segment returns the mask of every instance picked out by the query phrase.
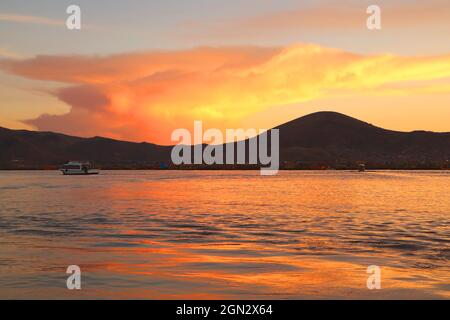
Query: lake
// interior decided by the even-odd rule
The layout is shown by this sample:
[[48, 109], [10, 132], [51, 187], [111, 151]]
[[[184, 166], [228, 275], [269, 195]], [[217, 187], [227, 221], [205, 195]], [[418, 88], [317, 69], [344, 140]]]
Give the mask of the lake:
[[[359, 299], [450, 298], [450, 171], [378, 171], [361, 173], [346, 171], [281, 171], [277, 176], [260, 176], [259, 171], [103, 171], [99, 176], [64, 176], [54, 171], [0, 171], [0, 298], [77, 299], [259, 299]], [[68, 265], [78, 265], [81, 269], [81, 290], [67, 290], [66, 284]], [[381, 269], [381, 290], [367, 289], [367, 268], [373, 264]]]

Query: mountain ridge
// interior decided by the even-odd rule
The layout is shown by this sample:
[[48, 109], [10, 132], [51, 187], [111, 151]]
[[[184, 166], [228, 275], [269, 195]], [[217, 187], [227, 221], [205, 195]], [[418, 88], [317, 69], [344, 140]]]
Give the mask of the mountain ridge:
[[[448, 166], [448, 159], [450, 159], [450, 132], [432, 132], [420, 130], [407, 132], [388, 130], [340, 113], [328, 111], [321, 111], [295, 119], [274, 128], [280, 129], [280, 160], [282, 169], [307, 169], [328, 168], [347, 169], [354, 168], [359, 163], [366, 163], [370, 168], [403, 169], [437, 169]], [[0, 169], [53, 169], [66, 161], [78, 159], [91, 160], [103, 168], [120, 169], [156, 169], [170, 165], [170, 156], [171, 146], [162, 146], [146, 142], [131, 142], [96, 136], [88, 138], [77, 137], [60, 133], [45, 131], [13, 130], [0, 127]], [[206, 168], [223, 168], [215, 166]], [[231, 168], [244, 168], [234, 166]]]

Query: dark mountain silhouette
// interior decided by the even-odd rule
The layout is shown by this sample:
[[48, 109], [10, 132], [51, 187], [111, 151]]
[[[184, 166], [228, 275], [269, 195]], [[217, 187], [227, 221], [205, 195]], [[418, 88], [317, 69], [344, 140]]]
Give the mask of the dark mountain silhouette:
[[[277, 127], [280, 131], [280, 155], [281, 167], [286, 169], [305, 168], [354, 168], [362, 162], [373, 168], [437, 169], [447, 166], [450, 158], [450, 133], [438, 133], [421, 131], [401, 132], [386, 130], [336, 112], [318, 112], [297, 119]], [[55, 168], [59, 165], [70, 160], [89, 160], [103, 168], [159, 168], [161, 163], [170, 164], [171, 147], [154, 145], [155, 144], [126, 142], [101, 137], [87, 138], [74, 137], [58, 133], [15, 130], [0, 128], [0, 169], [32, 169]]]
[[155, 162], [166, 161], [170, 158], [170, 148], [147, 143], [139, 143], [125, 142], [101, 137], [85, 138], [80, 138], [52, 132], [38, 132], [22, 130], [12, 130], [0, 128], [0, 168], [54, 168], [70, 160], [88, 160], [93, 162], [97, 165], [114, 168], [125, 168], [144, 167]]
[[446, 164], [446, 160], [450, 158], [450, 133], [438, 133], [421, 131], [405, 132], [392, 131], [383, 129], [345, 115], [333, 112], [318, 112], [297, 119], [280, 126], [280, 158], [287, 161], [295, 161], [299, 160], [305, 163], [335, 166], [353, 167], [358, 162], [363, 162], [373, 167], [384, 168], [439, 168]]

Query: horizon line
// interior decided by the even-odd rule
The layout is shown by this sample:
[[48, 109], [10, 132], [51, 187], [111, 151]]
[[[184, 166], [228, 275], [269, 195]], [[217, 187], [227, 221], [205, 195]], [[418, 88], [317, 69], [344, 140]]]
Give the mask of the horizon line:
[[[334, 111], [328, 111], [325, 110], [321, 111], [314, 112], [295, 118], [291, 120], [275, 126], [269, 129], [263, 129], [269, 131], [273, 129], [277, 129], [283, 126], [299, 120], [313, 115], [322, 114], [333, 114], [346, 117], [366, 124], [373, 127], [387, 131], [406, 134], [409, 134], [417, 132], [421, 132], [433, 134], [450, 134], [450, 131], [442, 131], [444, 132], [419, 129], [409, 131], [405, 131], [393, 130], [381, 127], [357, 118], [348, 115], [340, 112]], [[150, 145], [169, 147], [174, 145], [171, 144], [166, 145], [147, 141], [138, 141], [124, 140], [103, 136], [98, 135], [92, 136], [81, 136], [55, 131], [47, 131], [24, 129], [13, 129], [1, 126], [0, 125], [0, 129], [5, 129], [11, 131], [21, 131], [39, 133], [51, 133], [75, 138], [86, 139], [92, 139], [99, 138], [111, 140], [121, 142], [141, 144], [152, 144]], [[254, 137], [246, 137], [244, 141], [249, 139]], [[241, 129], [239, 128], [232, 128], [235, 129]], [[203, 143], [201, 144], [208, 145]]]

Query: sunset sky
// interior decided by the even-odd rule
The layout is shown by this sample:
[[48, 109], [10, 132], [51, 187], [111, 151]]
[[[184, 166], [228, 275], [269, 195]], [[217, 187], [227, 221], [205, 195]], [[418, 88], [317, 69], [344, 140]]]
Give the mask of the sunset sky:
[[[0, 8], [0, 127], [55, 131], [81, 136], [104, 136], [126, 140], [170, 144], [170, 133], [177, 128], [192, 128], [193, 120], [203, 120], [205, 127], [228, 128], [269, 128], [309, 113], [323, 110], [338, 111], [385, 128], [406, 131], [417, 130], [450, 131], [450, 6], [447, 0], [368, 1], [360, 0], [329, 1], [283, 0], [175, 0], [155, 1], [133, 0], [122, 1], [62, 0], [1, 0]], [[82, 30], [72, 31], [65, 28], [66, 8], [72, 4], [80, 5], [82, 12]], [[366, 28], [366, 8], [372, 4], [380, 5], [382, 12], [382, 31], [371, 31]]]

